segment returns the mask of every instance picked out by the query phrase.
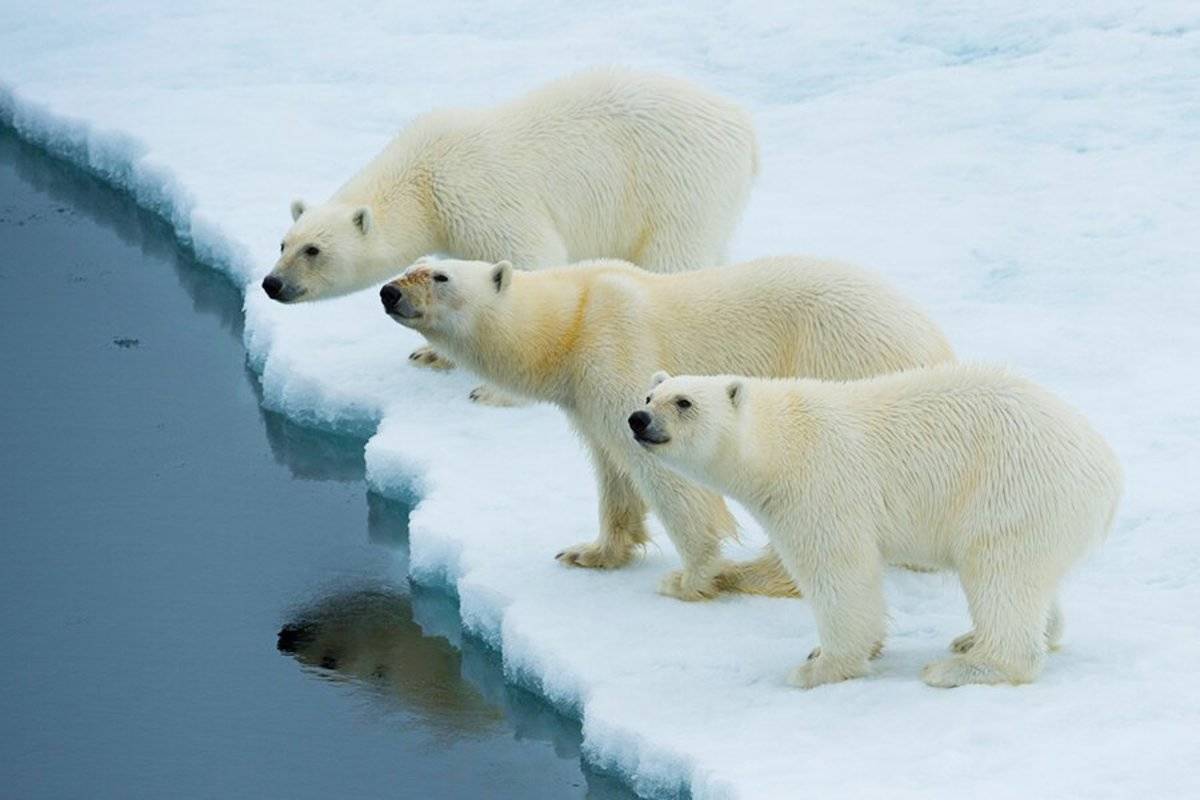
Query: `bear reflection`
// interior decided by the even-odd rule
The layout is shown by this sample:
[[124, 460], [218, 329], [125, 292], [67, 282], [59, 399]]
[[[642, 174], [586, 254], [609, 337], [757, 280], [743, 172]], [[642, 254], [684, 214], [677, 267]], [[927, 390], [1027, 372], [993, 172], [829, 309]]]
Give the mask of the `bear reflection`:
[[461, 653], [444, 638], [426, 635], [415, 620], [410, 597], [391, 590], [364, 590], [333, 595], [297, 612], [279, 631], [277, 649], [291, 655], [301, 663], [374, 688], [409, 711], [420, 715], [430, 727], [456, 733], [488, 730], [502, 724], [503, 711], [485, 699], [461, 677]]

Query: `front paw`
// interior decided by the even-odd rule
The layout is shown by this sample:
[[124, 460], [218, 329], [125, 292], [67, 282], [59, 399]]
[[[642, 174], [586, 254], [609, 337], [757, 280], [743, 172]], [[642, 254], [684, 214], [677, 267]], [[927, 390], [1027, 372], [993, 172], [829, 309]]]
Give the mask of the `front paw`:
[[632, 554], [632, 550], [622, 550], [604, 547], [595, 543], [585, 543], [565, 549], [556, 555], [556, 559], [565, 565], [576, 567], [600, 569], [614, 569], [622, 567], [628, 563]]
[[470, 392], [469, 399], [478, 404], [496, 407], [513, 407], [522, 405], [521, 401], [493, 387], [486, 385], [481, 385]]
[[825, 656], [816, 648], [805, 663], [793, 670], [789, 676], [788, 681], [791, 685], [806, 689], [811, 689], [824, 684], [834, 683], [860, 677], [868, 673], [866, 659], [848, 660], [835, 660]]
[[711, 599], [719, 593], [719, 588], [714, 578], [699, 575], [681, 570], [676, 570], [667, 574], [661, 582], [658, 590], [660, 594], [681, 600], [691, 602]]
[[454, 368], [454, 364], [450, 360], [439, 354], [430, 346], [423, 346], [413, 351], [409, 357], [410, 362], [415, 366], [438, 370], [449, 370]]

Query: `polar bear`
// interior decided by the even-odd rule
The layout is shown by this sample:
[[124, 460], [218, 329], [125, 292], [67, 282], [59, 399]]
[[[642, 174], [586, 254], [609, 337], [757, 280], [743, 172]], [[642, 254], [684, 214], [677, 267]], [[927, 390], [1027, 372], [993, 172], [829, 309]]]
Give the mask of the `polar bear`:
[[[725, 263], [727, 243], [740, 217], [758, 169], [758, 147], [750, 115], [733, 103], [679, 79], [619, 70], [585, 72], [550, 84], [512, 102], [487, 110], [440, 110], [420, 116], [322, 206], [310, 207], [298, 199], [292, 205], [293, 225], [283, 238], [277, 263], [261, 284], [268, 296], [283, 303], [302, 302], [351, 292], [386, 281], [425, 254], [440, 253], [464, 259], [508, 260], [519, 268], [536, 268], [593, 258], [620, 258], [661, 273]], [[413, 354], [416, 365], [443, 368], [451, 366], [425, 347]]]
[[464, 259], [509, 260], [519, 268], [534, 268], [594, 258], [620, 258], [654, 271], [671, 272], [724, 263], [726, 244], [737, 223], [758, 170], [758, 148], [751, 118], [740, 106], [680, 79], [619, 70], [585, 72], [550, 84], [512, 102], [487, 110], [444, 109], [420, 116], [322, 206], [310, 207], [298, 200], [292, 204], [293, 225], [281, 242], [281, 256], [263, 284], [269, 296], [282, 302], [299, 302], [342, 294], [381, 283], [424, 255], [439, 252]]
[[798, 257], [778, 257], [678, 274], [653, 274], [625, 262], [606, 260], [533, 272], [515, 271], [509, 262], [420, 261], [380, 291], [385, 310], [398, 322], [424, 335], [433, 345], [486, 379], [519, 396], [560, 405], [590, 448], [600, 488], [600, 538], [565, 550], [557, 556], [568, 565], [613, 568], [626, 564], [637, 547], [648, 541], [644, 525], [647, 504], [657, 512], [682, 558], [684, 569], [665, 578], [660, 591], [685, 600], [705, 599], [724, 587], [771, 594], [791, 594], [793, 586], [770, 552], [747, 568], [728, 568], [720, 558], [721, 539], [735, 532], [735, 523], [720, 497], [684, 480], [646, 454], [630, 438], [625, 423], [630, 403], [640, 398], [650, 377], [659, 369], [852, 379], [950, 359], [953, 353], [936, 324], [874, 275], [843, 264]]
[[885, 634], [882, 574], [884, 562], [903, 562], [956, 571], [966, 593], [974, 628], [951, 645], [957, 655], [925, 666], [922, 678], [931, 686], [952, 687], [970, 683], [1025, 683], [1039, 675], [1047, 647], [1057, 645], [1063, 625], [1055, 594], [1066, 569], [1108, 534], [1122, 490], [1122, 471], [1112, 450], [1080, 414], [1037, 385], [1000, 369], [964, 364], [944, 364], [862, 380], [842, 382], [658, 375], [644, 406], [628, 417], [632, 437], [650, 457], [742, 503], [758, 518], [795, 583], [812, 602], [821, 646], [792, 674], [792, 682], [805, 688], [862, 676]]

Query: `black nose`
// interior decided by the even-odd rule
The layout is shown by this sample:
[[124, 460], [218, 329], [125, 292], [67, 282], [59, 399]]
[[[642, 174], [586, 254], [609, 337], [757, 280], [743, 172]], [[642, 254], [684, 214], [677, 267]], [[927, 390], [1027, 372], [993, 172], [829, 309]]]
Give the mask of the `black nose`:
[[384, 285], [380, 291], [380, 295], [384, 309], [389, 311], [403, 296], [403, 291], [390, 283]]
[[283, 283], [281, 279], [273, 275], [269, 275], [262, 280], [262, 287], [266, 294], [272, 299], [278, 299], [283, 289]]
[[645, 411], [635, 411], [628, 419], [628, 424], [634, 433], [642, 433], [648, 428], [652, 421], [649, 413]]

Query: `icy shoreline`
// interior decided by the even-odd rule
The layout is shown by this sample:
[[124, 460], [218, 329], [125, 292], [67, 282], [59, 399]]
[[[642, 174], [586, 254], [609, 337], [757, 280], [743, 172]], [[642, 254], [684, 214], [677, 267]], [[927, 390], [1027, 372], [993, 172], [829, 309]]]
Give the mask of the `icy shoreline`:
[[[1070, 398], [1113, 440], [1129, 474], [1128, 495], [1109, 545], [1080, 568], [1066, 589], [1066, 643], [1033, 687], [936, 692], [919, 684], [918, 671], [967, 625], [960, 590], [947, 576], [888, 575], [891, 638], [872, 678], [806, 694], [787, 688], [782, 678], [816, 640], [805, 603], [737, 597], [691, 606], [655, 596], [657, 577], [677, 560], [665, 541], [629, 570], [609, 575], [565, 570], [551, 559], [560, 547], [595, 535], [594, 487], [583, 452], [554, 409], [491, 410], [466, 403], [471, 376], [418, 372], [404, 358], [416, 339], [383, 317], [371, 292], [313, 306], [279, 307], [254, 290], [246, 295], [246, 344], [269, 406], [307, 424], [367, 435], [368, 481], [382, 495], [421, 498], [410, 523], [413, 579], [456, 589], [465, 627], [501, 651], [507, 675], [582, 717], [587, 759], [653, 795], [689, 786], [694, 798], [816, 795], [919, 797], [966, 792], [980, 797], [1170, 795], [1200, 792], [1188, 745], [1200, 718], [1200, 692], [1191, 673], [1200, 648], [1200, 549], [1193, 536], [1200, 512], [1189, 477], [1200, 469], [1200, 390], [1185, 366], [1200, 346], [1194, 315], [1200, 207], [1200, 126], [1196, 89], [1200, 19], [1183, 5], [1149, 13], [1120, 7], [990, 10], [979, 20], [954, 15], [952, 3], [913, 21], [882, 6], [768, 24], [711, 14], [694, 19], [696, 44], [670, 39], [678, 9], [643, 16], [637, 37], [580, 7], [584, 20], [498, 18], [481, 33], [448, 11], [402, 35], [332, 18], [321, 21], [329, 47], [297, 56], [282, 43], [299, 29], [255, 10], [203, 8], [193, 18], [129, 11], [88, 33], [22, 8], [0, 43], [0, 118], [24, 137], [98, 174], [167, 219], [200, 259], [252, 288], [272, 257], [292, 193], [325, 196], [412, 113], [436, 103], [483, 103], [602, 59], [682, 73], [745, 100], [760, 126], [765, 164], [733, 255], [802, 251], [844, 257], [881, 270], [941, 321], [962, 357], [1005, 361]], [[477, 62], [431, 65], [418, 79], [404, 79], [394, 37], [413, 47], [452, 40]], [[545, 45], [539, 59], [521, 59], [518, 34]], [[343, 66], [345, 53], [379, 57], [370, 71]], [[169, 47], [177, 34], [204, 44], [184, 52]], [[261, 48], [262, 64], [237, 60], [246, 46]], [[248, 44], [233, 32], [240, 26], [265, 36]], [[491, 81], [489, 62], [511, 68]]]
[[[220, 271], [236, 281], [242, 273], [237, 267], [236, 246], [215, 232], [199, 237], [189, 221], [192, 203], [183, 193], [177, 202], [165, 188], [176, 184], [169, 170], [149, 168], [137, 162], [144, 149], [133, 138], [108, 132], [96, 132], [80, 121], [56, 118], [33, 105], [19, 100], [12, 91], [0, 85], [0, 124], [9, 127], [25, 140], [127, 192], [142, 206], [168, 222], [182, 246], [189, 248], [200, 263]], [[330, 416], [313, 415], [302, 408], [282, 406], [298, 421], [332, 432], [367, 436], [367, 478], [370, 489], [384, 497], [417, 506], [426, 492], [422, 464], [372, 446], [379, 418], [371, 413]], [[469, 615], [465, 610], [458, 580], [459, 564], [456, 552], [434, 550], [417, 559], [410, 554], [409, 577], [416, 583], [439, 590], [450, 590], [459, 601], [463, 629], [504, 657], [500, 618], [503, 608], [491, 608], [479, 597]], [[585, 757], [593, 768], [632, 782], [641, 793], [651, 797], [690, 796], [688, 786], [673, 770], [656, 770], [660, 776], [625, 771], [627, 759], [611, 757], [584, 741]], [[548, 699], [562, 713], [583, 718], [582, 693], [555, 691], [537, 672], [504, 659], [505, 678]], [[254, 350], [248, 345], [254, 334], [246, 324], [248, 358], [262, 380], [267, 350]], [[475, 384], [470, 378], [454, 382], [461, 391]], [[254, 281], [244, 287], [247, 291], [258, 290]], [[571, 436], [564, 426], [561, 436]]]

